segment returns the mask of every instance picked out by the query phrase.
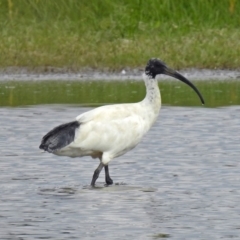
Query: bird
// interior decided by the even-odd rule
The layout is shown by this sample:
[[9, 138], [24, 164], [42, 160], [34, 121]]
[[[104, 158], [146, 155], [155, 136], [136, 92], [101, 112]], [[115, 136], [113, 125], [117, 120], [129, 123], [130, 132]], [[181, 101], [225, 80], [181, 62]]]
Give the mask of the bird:
[[97, 158], [101, 161], [93, 174], [91, 185], [94, 187], [101, 171], [104, 167], [105, 173], [105, 179], [106, 185], [112, 185], [113, 181], [109, 173], [109, 165], [110, 161], [126, 153], [136, 147], [143, 137], [149, 130], [157, 119], [161, 106], [161, 96], [156, 76], [160, 74], [168, 75], [183, 82], [192, 88], [197, 94], [203, 105], [204, 100], [201, 94], [194, 84], [178, 72], [168, 67], [164, 62], [157, 58], [151, 58], [147, 63], [145, 69], [142, 75], [146, 88], [146, 94], [144, 99], [140, 102], [132, 103], [116, 104], [101, 106], [81, 114], [73, 121], [57, 126], [50, 131], [43, 137], [39, 148], [47, 152], [60, 156], [77, 157], [90, 156], [93, 158]]

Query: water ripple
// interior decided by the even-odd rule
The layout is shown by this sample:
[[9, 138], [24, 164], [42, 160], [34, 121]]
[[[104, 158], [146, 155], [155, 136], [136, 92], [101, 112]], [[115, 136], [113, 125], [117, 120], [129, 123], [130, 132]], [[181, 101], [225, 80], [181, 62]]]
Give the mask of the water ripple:
[[99, 162], [90, 158], [73, 159], [42, 153], [38, 148], [42, 136], [54, 126], [73, 119], [79, 114], [88, 109], [60, 105], [25, 108], [0, 108], [0, 182], [1, 186], [0, 209], [0, 233], [1, 239], [97, 239], [158, 239], [162, 238], [181, 239], [224, 239], [240, 237], [240, 209], [239, 205], [240, 193], [239, 185], [240, 175], [239, 152], [240, 107], [217, 108], [213, 109], [199, 108], [163, 107], [157, 122], [138, 147], [127, 154], [111, 162], [110, 171], [115, 184], [109, 187], [104, 186], [104, 174], [101, 175], [95, 189], [89, 186], [93, 172]]

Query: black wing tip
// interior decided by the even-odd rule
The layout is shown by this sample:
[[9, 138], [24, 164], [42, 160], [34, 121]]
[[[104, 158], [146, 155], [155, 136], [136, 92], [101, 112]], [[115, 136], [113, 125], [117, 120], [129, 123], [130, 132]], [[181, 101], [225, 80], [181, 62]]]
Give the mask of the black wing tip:
[[75, 134], [75, 129], [77, 129], [80, 125], [81, 124], [77, 121], [73, 121], [56, 127], [50, 131], [44, 136], [43, 137], [40, 145], [39, 148], [50, 153], [53, 153], [58, 150], [66, 146], [71, 142], [74, 140]]
[[49, 146], [43, 143], [41, 143], [39, 147], [39, 149], [43, 150], [47, 152], [52, 153], [55, 151], [51, 149], [50, 150]]
[[42, 142], [39, 147], [39, 149], [45, 150], [46, 152], [46, 150], [45, 146]]

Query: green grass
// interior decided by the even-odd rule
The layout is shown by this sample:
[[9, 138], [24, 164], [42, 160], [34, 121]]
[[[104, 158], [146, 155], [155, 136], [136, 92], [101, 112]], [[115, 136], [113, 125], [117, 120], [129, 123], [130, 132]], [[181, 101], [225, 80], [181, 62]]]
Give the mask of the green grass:
[[104, 70], [116, 70], [126, 67], [143, 67], [150, 57], [159, 57], [175, 68], [187, 68], [191, 67], [204, 68], [228, 68], [235, 69], [240, 67], [240, 2], [236, 0], [157, 0], [153, 1], [133, 0], [92, 0], [0, 0], [0, 67], [14, 66], [34, 68], [43, 67], [48, 71], [48, 66], [57, 67], [65, 67], [71, 70], [77, 70], [88, 67]]

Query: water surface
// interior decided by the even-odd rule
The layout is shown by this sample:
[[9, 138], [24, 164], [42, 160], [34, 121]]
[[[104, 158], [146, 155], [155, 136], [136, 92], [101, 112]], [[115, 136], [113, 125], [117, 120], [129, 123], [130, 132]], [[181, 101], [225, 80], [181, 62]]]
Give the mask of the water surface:
[[[116, 103], [136, 102], [142, 100], [145, 95], [145, 84], [141, 81], [21, 81], [7, 81], [5, 82], [0, 82], [0, 106], [20, 106], [44, 104], [80, 104], [86, 106], [90, 105], [95, 106], [103, 104]], [[227, 80], [225, 81], [193, 81], [202, 94], [206, 102], [205, 107], [211, 107], [235, 105], [240, 105], [240, 81]], [[188, 86], [177, 80], [163, 80], [159, 82], [159, 84], [161, 90], [162, 100], [163, 104], [175, 106], [201, 106], [200, 101], [195, 92]]]
[[[240, 209], [239, 205], [240, 193], [239, 187], [240, 171], [239, 158], [240, 152], [239, 143], [240, 107], [235, 106], [212, 108], [201, 107], [196, 95], [196, 107], [163, 106], [159, 118], [154, 126], [137, 147], [125, 155], [113, 160], [110, 164], [110, 173], [115, 185], [108, 187], [104, 187], [104, 173], [101, 174], [94, 189], [89, 186], [93, 173], [99, 162], [88, 157], [74, 159], [43, 153], [38, 149], [42, 136], [56, 125], [73, 120], [79, 114], [92, 108], [75, 104], [84, 94], [87, 88], [78, 95], [74, 93], [76, 86], [69, 92], [65, 91], [63, 86], [52, 95], [53, 102], [60, 98], [60, 104], [44, 104], [51, 99], [50, 94], [33, 94], [31, 87], [14, 92], [16, 88], [5, 88], [4, 94], [9, 94], [6, 102], [2, 103], [0, 110], [0, 180], [1, 189], [0, 204], [0, 239], [97, 239], [160, 239], [164, 238], [175, 239], [240, 239]], [[120, 102], [125, 101], [125, 96], [134, 95], [127, 87], [127, 93], [119, 93], [120, 86], [114, 93]], [[224, 92], [237, 93], [238, 86], [231, 89], [223, 89], [219, 96], [228, 99]], [[67, 93], [72, 102], [63, 103], [61, 96]], [[52, 91], [51, 85], [39, 86], [40, 91]], [[206, 89], [199, 82], [203, 95], [207, 96]], [[172, 87], [173, 92], [178, 94], [179, 90]], [[96, 104], [94, 94], [92, 93], [93, 100], [89, 101]], [[22, 106], [31, 102], [32, 97], [31, 106]], [[186, 87], [186, 91], [192, 90]], [[170, 99], [176, 99], [174, 95]]]

